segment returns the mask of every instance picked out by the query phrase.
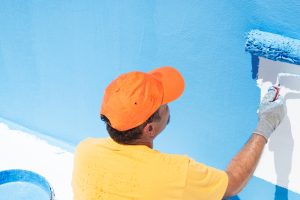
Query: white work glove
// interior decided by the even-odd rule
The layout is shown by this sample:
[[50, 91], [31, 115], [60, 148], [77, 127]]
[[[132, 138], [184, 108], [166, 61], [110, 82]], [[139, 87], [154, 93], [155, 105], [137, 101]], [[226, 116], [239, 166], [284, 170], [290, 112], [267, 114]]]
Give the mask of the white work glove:
[[268, 139], [275, 129], [278, 127], [285, 115], [285, 109], [284, 102], [282, 97], [278, 95], [279, 91], [279, 87], [271, 86], [273, 87], [270, 87], [267, 93], [263, 98], [261, 103], [260, 103], [258, 115], [259, 120], [258, 125], [254, 133], [256, 133], [263, 136], [268, 140]]

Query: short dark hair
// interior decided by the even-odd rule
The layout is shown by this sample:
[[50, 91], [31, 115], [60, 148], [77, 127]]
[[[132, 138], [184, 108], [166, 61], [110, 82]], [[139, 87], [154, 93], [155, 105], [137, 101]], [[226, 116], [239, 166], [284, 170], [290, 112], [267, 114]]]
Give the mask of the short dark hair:
[[117, 130], [112, 127], [109, 120], [106, 116], [101, 114], [101, 120], [105, 122], [106, 124], [106, 128], [111, 138], [116, 142], [122, 144], [132, 144], [135, 140], [139, 139], [142, 134], [142, 131], [145, 126], [149, 123], [153, 122], [154, 121], [159, 121], [161, 118], [159, 114], [159, 109], [158, 109], [142, 124], [138, 126], [128, 130], [122, 131]]

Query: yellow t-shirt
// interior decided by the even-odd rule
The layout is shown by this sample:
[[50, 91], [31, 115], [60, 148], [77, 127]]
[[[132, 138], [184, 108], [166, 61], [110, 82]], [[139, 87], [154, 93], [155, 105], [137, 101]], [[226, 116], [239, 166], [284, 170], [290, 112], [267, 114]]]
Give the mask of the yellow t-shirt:
[[142, 145], [122, 145], [115, 142], [111, 138], [101, 139], [89, 138], [79, 144], [76, 150], [75, 155], [72, 185], [74, 194], [74, 200], [220, 200], [224, 195], [228, 182], [228, 178], [226, 173], [211, 167], [206, 166], [191, 159], [186, 156], [168, 154], [164, 154]]

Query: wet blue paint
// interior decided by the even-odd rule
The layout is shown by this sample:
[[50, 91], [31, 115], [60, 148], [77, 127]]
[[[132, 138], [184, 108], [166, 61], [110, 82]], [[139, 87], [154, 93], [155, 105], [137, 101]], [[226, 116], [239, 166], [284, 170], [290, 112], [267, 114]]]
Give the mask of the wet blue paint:
[[274, 185], [259, 178], [255, 177], [253, 177], [247, 187], [237, 196], [232, 197], [225, 199], [228, 200], [257, 200], [255, 199], [262, 200], [298, 200], [300, 199], [300, 195], [285, 188], [275, 185]]
[[290, 199], [288, 197], [288, 193], [289, 191], [287, 189], [280, 186], [278, 186], [276, 185], [275, 194], [275, 196], [274, 200], [286, 200]]
[[237, 196], [232, 197], [225, 199], [227, 200], [239, 200], [241, 199]]
[[259, 62], [259, 57], [254, 55], [251, 55], [252, 71], [251, 70], [252, 74], [252, 79], [256, 79], [255, 80], [258, 78]]
[[247, 187], [238, 195], [241, 200], [251, 200], [255, 199], [270, 200], [300, 200], [300, 195], [296, 193], [276, 185], [274, 185], [259, 178], [253, 177], [250, 181]]
[[19, 199], [28, 200], [54, 200], [54, 192], [46, 179], [38, 174], [34, 172], [26, 170], [15, 169], [0, 171], [0, 200], [21, 200]]
[[39, 187], [33, 184], [24, 182], [10, 182], [12, 183], [7, 183], [0, 186], [0, 200], [49, 200], [49, 194]]

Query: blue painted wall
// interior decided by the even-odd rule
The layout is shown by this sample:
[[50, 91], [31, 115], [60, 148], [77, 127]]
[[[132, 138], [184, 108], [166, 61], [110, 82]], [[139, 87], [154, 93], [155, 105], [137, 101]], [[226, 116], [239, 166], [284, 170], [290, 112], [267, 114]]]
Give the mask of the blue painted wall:
[[[254, 28], [281, 34], [300, 39], [300, 20], [292, 20], [300, 18], [300, 2], [296, 0], [285, 2], [270, 0], [235, 1], [225, 0], [186, 1], [112, 0], [59, 1], [33, 0], [24, 1], [18, 0], [1, 0], [0, 13], [0, 116], [35, 130], [66, 141], [74, 145], [87, 136], [100, 137], [106, 136], [105, 128], [98, 115], [103, 92], [107, 84], [114, 78], [124, 72], [135, 70], [147, 71], [163, 65], [172, 65], [181, 71], [186, 81], [186, 89], [184, 95], [178, 100], [170, 105], [172, 117], [170, 125], [157, 140], [156, 148], [164, 152], [183, 153], [207, 164], [224, 169], [229, 161], [245, 142], [255, 128], [257, 121], [256, 111], [260, 93], [251, 72], [251, 56], [244, 52], [245, 33]], [[261, 180], [253, 179], [244, 192], [244, 199], [254, 199], [250, 197], [255, 189], [257, 194], [270, 196], [274, 194], [274, 186], [264, 183], [269, 188], [266, 193], [259, 184]]]

